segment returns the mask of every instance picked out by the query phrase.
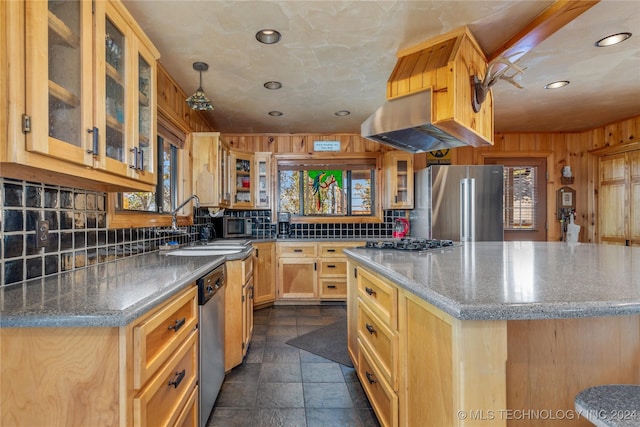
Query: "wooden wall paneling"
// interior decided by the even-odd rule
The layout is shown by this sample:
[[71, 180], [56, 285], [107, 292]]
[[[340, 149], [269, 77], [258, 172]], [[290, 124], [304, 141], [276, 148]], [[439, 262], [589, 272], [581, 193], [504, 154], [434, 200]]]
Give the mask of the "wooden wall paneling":
[[314, 136], [316, 135], [294, 135], [290, 137], [291, 152], [296, 153], [304, 153], [313, 152], [313, 141], [321, 139]]
[[276, 149], [273, 153], [287, 153], [292, 152], [291, 138], [293, 137], [285, 135], [281, 135], [276, 137]]
[[275, 137], [266, 135], [258, 138], [257, 144], [257, 151], [264, 152], [275, 152], [277, 142]]
[[621, 123], [622, 138], [626, 143], [634, 141], [640, 140], [640, 116], [626, 120]]
[[613, 146], [617, 145], [625, 141], [622, 135], [622, 127], [620, 122], [609, 124], [604, 126], [605, 136], [605, 144], [603, 145]]

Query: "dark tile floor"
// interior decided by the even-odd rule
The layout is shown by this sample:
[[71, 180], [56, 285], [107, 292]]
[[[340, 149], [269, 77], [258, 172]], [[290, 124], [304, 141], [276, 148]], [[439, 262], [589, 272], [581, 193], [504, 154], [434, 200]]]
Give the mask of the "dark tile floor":
[[211, 427], [289, 426], [294, 427], [378, 427], [379, 425], [353, 368], [348, 367], [286, 344], [287, 340], [332, 323], [346, 315], [346, 306], [280, 306], [254, 311], [254, 330], [253, 339], [244, 363], [227, 374], [207, 425]]

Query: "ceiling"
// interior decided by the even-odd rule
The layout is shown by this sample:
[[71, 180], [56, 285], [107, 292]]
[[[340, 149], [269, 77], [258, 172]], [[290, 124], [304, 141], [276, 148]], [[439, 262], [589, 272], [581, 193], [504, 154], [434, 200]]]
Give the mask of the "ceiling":
[[[124, 0], [125, 4], [161, 53], [160, 62], [188, 95], [196, 91], [200, 75], [191, 67], [194, 61], [209, 63], [209, 70], [202, 73], [203, 89], [216, 108], [205, 115], [216, 130], [225, 133], [359, 133], [361, 123], [385, 101], [387, 81], [395, 65], [397, 52], [464, 25], [469, 27], [488, 57], [554, 2], [545, 0], [527, 1], [364, 1], [252, 1], [174, 0], [170, 1]], [[603, 0], [542, 42], [519, 61], [518, 65], [526, 69], [519, 82], [525, 88], [519, 89], [502, 80], [493, 85], [496, 132], [542, 132], [581, 131], [640, 114], [640, 1]], [[593, 44], [603, 36], [624, 31], [633, 32], [633, 36], [622, 44], [598, 49]], [[255, 37], [256, 32], [266, 28], [277, 29], [282, 35], [280, 42], [272, 45], [260, 44]], [[544, 90], [543, 85], [558, 80], [570, 80], [570, 84], [562, 89]], [[263, 83], [273, 80], [281, 82], [282, 88], [274, 91], [264, 88]], [[347, 109], [352, 114], [338, 118], [334, 112]], [[273, 109], [284, 113], [279, 118], [268, 115]]]

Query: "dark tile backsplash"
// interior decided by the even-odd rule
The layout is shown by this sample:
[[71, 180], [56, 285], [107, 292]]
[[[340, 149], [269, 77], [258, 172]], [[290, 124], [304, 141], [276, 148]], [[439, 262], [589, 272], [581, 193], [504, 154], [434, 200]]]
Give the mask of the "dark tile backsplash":
[[[193, 226], [180, 228], [183, 234], [171, 234], [167, 228], [150, 227], [119, 229], [107, 229], [106, 206], [106, 193], [28, 182], [0, 177], [0, 284], [4, 285], [102, 263], [115, 259], [158, 250], [159, 246], [173, 240], [183, 244], [199, 239], [199, 229], [212, 221], [207, 209], [196, 209]], [[405, 217], [406, 211], [384, 211], [384, 223], [378, 224], [359, 223], [355, 224], [292, 224], [290, 238], [384, 238], [391, 237], [395, 217]], [[269, 211], [245, 211], [227, 210], [224, 215], [248, 217], [253, 219], [252, 236], [257, 239], [275, 238], [277, 223]], [[46, 247], [37, 247], [36, 230], [39, 220], [47, 220], [49, 224], [49, 238]]]

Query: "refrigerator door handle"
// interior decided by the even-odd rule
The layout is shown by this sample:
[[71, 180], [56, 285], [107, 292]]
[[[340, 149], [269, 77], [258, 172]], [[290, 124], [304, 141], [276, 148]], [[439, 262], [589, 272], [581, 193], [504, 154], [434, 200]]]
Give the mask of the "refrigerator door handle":
[[460, 239], [462, 242], [473, 241], [475, 238], [475, 179], [471, 178], [464, 178], [460, 180]]

